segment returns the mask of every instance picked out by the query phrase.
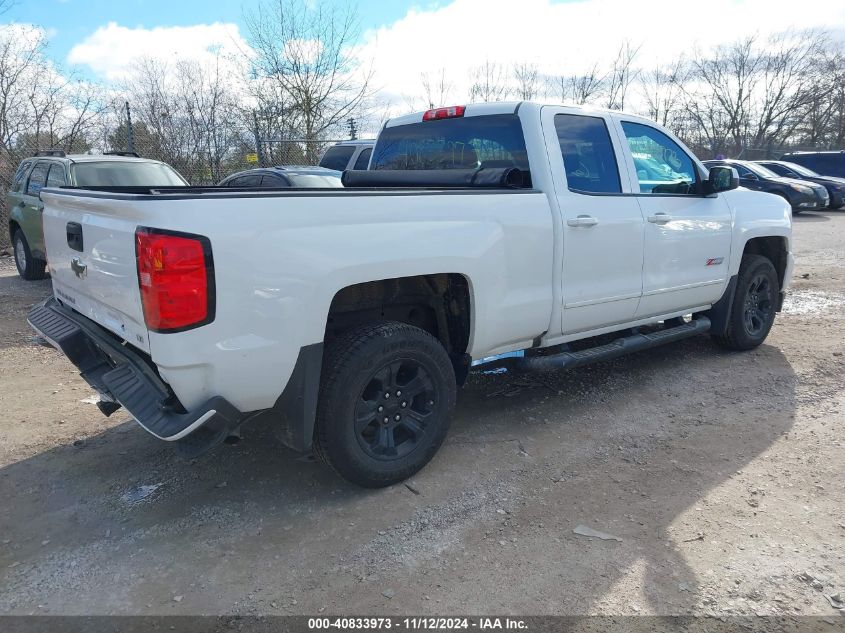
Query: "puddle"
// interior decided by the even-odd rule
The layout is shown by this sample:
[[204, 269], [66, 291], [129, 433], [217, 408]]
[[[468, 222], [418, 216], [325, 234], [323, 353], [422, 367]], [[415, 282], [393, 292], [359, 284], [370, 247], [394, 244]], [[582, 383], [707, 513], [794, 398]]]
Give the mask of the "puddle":
[[845, 299], [840, 295], [836, 295], [818, 291], [791, 291], [788, 292], [783, 305], [783, 313], [791, 315], [818, 315], [828, 313], [835, 313], [839, 316], [845, 307]]
[[136, 486], [123, 494], [120, 498], [123, 503], [127, 505], [134, 505], [143, 501], [150, 497], [154, 493], [164, 484], [158, 482], [157, 484]]

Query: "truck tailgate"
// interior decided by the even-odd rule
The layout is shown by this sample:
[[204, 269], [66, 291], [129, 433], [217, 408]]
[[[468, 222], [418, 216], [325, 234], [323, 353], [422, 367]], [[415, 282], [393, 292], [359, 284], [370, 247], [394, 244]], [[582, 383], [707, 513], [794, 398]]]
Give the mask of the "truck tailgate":
[[137, 209], [124, 201], [72, 195], [55, 195], [46, 190], [41, 194], [44, 202], [43, 221], [46, 251], [55, 296], [62, 302], [145, 352], [149, 352], [149, 340], [142, 309], [136, 264], [135, 243], [135, 231], [138, 224]]

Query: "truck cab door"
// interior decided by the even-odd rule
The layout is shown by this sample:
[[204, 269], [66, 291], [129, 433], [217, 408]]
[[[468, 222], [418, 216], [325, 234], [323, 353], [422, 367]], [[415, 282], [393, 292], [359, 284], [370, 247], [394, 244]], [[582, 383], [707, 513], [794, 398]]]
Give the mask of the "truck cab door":
[[626, 140], [630, 151], [625, 153], [632, 182], [639, 188], [636, 198], [646, 221], [643, 272], [643, 294], [636, 313], [637, 319], [663, 315], [682, 310], [702, 309], [716, 302], [722, 295], [727, 284], [732, 232], [732, 214], [723, 197], [702, 195], [704, 171], [681, 144], [663, 131], [638, 119], [616, 114], [615, 119], [620, 136]]
[[642, 292], [644, 221], [636, 198], [631, 194], [629, 176], [624, 163], [619, 161], [623, 148], [608, 115], [600, 112], [586, 114], [581, 110], [559, 107], [544, 107], [541, 115], [543, 131], [548, 152], [557, 209], [562, 223], [562, 254], [561, 322], [563, 335], [604, 328], [633, 320]]
[[50, 165], [50, 161], [40, 160], [33, 167], [23, 189], [20, 201], [21, 210], [20, 217], [20, 224], [33, 256], [42, 259], [46, 258], [41, 220], [41, 214], [43, 210], [43, 203], [40, 198], [40, 192], [46, 185]]

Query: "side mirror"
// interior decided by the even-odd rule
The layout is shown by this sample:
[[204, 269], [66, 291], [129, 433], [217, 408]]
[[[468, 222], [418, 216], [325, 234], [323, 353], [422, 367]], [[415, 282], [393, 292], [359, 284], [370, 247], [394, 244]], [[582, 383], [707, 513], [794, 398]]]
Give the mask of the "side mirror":
[[714, 194], [735, 189], [739, 187], [739, 177], [736, 168], [725, 166], [714, 166], [709, 169], [709, 173], [706, 185], [706, 194]]

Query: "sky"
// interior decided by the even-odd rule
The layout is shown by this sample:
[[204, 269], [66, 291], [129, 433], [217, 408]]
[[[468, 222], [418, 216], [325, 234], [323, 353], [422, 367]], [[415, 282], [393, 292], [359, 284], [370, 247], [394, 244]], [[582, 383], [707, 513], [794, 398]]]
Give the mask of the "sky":
[[[408, 103], [421, 96], [421, 74], [444, 72], [457, 98], [465, 98], [472, 68], [488, 60], [507, 65], [533, 63], [549, 75], [580, 72], [596, 63], [607, 65], [624, 39], [641, 48], [637, 63], [646, 69], [694, 52], [696, 46], [706, 48], [754, 34], [762, 37], [791, 28], [824, 27], [840, 40], [845, 40], [845, 0], [802, 0], [799, 11], [794, 0], [707, 0], [703, 2], [638, 2], [631, 0], [441, 0], [434, 2], [399, 0], [360, 0], [356, 3], [361, 24], [360, 55], [372, 63], [373, 83], [384, 99]], [[40, 25], [50, 37], [50, 55], [64, 68], [91, 79], [114, 83], [127, 76], [138, 57], [210, 59], [216, 50], [235, 53], [248, 47], [244, 16], [262, 0], [19, 0], [0, 20]]]

